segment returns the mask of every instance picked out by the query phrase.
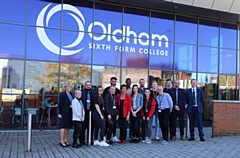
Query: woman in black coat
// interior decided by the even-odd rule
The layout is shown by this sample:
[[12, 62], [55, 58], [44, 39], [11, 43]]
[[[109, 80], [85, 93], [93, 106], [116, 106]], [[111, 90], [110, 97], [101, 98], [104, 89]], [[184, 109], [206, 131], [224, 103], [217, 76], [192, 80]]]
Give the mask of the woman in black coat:
[[74, 97], [73, 96], [71, 92], [72, 86], [70, 84], [66, 84], [65, 87], [65, 92], [64, 92], [60, 95], [59, 104], [59, 115], [62, 119], [62, 124], [60, 132], [60, 146], [65, 147], [71, 146], [70, 145], [70, 143], [68, 143], [68, 137], [69, 129], [72, 128], [72, 113], [71, 104]]

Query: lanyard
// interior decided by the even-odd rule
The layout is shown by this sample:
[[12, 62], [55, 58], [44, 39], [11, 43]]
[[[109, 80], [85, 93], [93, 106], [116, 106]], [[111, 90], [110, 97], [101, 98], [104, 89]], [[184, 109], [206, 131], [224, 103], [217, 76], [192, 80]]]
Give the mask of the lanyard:
[[161, 110], [161, 106], [164, 96], [164, 92], [161, 97], [159, 94], [159, 104]]

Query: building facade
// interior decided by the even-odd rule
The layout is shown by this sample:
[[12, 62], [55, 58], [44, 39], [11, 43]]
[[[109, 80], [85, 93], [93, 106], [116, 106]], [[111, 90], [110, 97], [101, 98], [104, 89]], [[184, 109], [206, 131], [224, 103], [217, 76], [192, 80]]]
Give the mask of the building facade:
[[[0, 128], [7, 129], [24, 129], [26, 124], [26, 103], [29, 108], [35, 108], [33, 128], [49, 128], [53, 126], [58, 127], [57, 108], [52, 108], [49, 115], [42, 106], [43, 99], [51, 96], [53, 104], [57, 104], [59, 95], [64, 89], [64, 84], [71, 82], [74, 90], [83, 88], [84, 82], [90, 80], [94, 86], [101, 85], [105, 87], [109, 86], [112, 75], [118, 78], [117, 85], [118, 87], [125, 82], [125, 78], [131, 78], [134, 85], [141, 78], [145, 79], [147, 88], [151, 83], [154, 79], [161, 85], [165, 86], [165, 79], [180, 80], [182, 88], [189, 88], [191, 78], [198, 79], [198, 86], [204, 89], [206, 99], [204, 107], [205, 111], [204, 118], [211, 119], [211, 100], [215, 99], [224, 100], [239, 100], [239, 88], [239, 22], [237, 10], [234, 4], [228, 12], [217, 7], [210, 9], [205, 6], [175, 3], [167, 1], [136, 1], [132, 0], [126, 1], [93, 1], [83, 0], [79, 1], [69, 0], [54, 0], [50, 1], [30, 0], [15, 1], [11, 0], [6, 1], [0, 0], [0, 85], [1, 117]], [[39, 124], [42, 115], [43, 123]]]

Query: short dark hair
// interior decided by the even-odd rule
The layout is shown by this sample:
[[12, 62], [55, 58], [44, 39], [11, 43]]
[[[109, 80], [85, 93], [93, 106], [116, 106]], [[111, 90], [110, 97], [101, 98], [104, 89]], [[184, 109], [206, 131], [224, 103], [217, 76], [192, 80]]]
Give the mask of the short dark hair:
[[150, 88], [146, 88], [145, 91], [147, 90], [151, 91], [151, 89]]
[[194, 82], [194, 80], [197, 81], [196, 79], [191, 79], [191, 84], [193, 80]]
[[115, 77], [111, 77], [110, 81], [111, 80], [117, 80], [117, 78]]
[[86, 81], [85, 84], [86, 86], [86, 83], [90, 83], [91, 85], [91, 82], [90, 81]]
[[120, 88], [121, 91], [123, 87], [126, 87], [127, 88], [126, 84], [122, 84]]
[[171, 79], [167, 79], [166, 82], [170, 81], [171, 82], [173, 81]]
[[142, 78], [140, 80], [139, 78], [139, 82], [141, 80], [145, 80]]
[[126, 78], [125, 82], [127, 82], [128, 80], [132, 81], [131, 80], [130, 78]]

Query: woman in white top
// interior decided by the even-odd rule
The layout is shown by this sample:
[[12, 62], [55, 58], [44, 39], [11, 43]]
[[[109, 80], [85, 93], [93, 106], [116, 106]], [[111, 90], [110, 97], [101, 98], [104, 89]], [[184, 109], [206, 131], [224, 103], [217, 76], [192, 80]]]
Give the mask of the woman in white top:
[[81, 98], [81, 92], [80, 90], [76, 90], [75, 93], [75, 98], [72, 102], [72, 118], [74, 125], [73, 142], [72, 146], [73, 148], [77, 148], [82, 147], [80, 146], [82, 145], [77, 143], [77, 139], [79, 138], [82, 128], [82, 124], [84, 120], [85, 116], [84, 106], [80, 98]]

